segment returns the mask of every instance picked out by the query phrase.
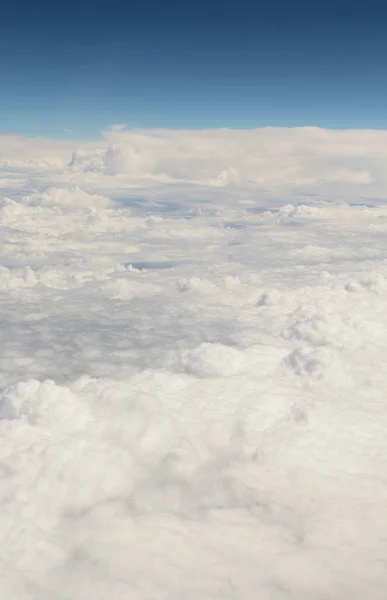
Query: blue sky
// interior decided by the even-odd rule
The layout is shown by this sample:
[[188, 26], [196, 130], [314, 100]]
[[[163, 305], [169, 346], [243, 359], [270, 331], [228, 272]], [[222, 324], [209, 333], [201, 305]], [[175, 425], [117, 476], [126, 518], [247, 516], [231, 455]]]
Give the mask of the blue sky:
[[0, 130], [28, 135], [93, 138], [103, 129], [114, 123], [123, 123], [136, 128], [185, 128], [287, 126], [310, 125], [339, 128], [358, 127], [387, 128], [387, 9], [382, 2], [292, 2], [281, 0], [270, 2], [204, 2], [102, 1], [89, 2], [69, 0], [65, 3], [16, 1], [2, 8], [0, 24]]

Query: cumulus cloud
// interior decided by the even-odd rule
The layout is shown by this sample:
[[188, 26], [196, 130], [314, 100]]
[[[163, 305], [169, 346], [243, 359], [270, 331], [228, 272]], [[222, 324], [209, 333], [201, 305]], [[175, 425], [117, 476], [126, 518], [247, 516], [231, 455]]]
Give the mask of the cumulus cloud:
[[281, 193], [287, 190], [306, 190], [313, 185], [328, 193], [332, 185], [341, 187], [340, 192], [356, 188], [379, 190], [387, 189], [387, 176], [384, 166], [387, 161], [387, 132], [367, 130], [327, 130], [313, 127], [293, 128], [265, 128], [253, 130], [129, 130], [119, 123], [104, 132], [101, 142], [79, 142], [66, 140], [28, 139], [13, 135], [0, 135], [0, 164], [3, 168], [56, 169], [67, 166], [71, 177], [91, 174], [108, 177], [117, 176], [133, 183], [150, 181], [188, 183], [220, 187], [248, 186]]
[[315, 129], [236, 131], [129, 131], [118, 125], [105, 132], [102, 142], [86, 144], [1, 137], [0, 231], [3, 249], [0, 270], [1, 337], [0, 368], [0, 563], [1, 599], [12, 600], [254, 600], [385, 599], [387, 585], [385, 519], [387, 489], [386, 396], [387, 382], [387, 206], [384, 168], [386, 132], [331, 132]]
[[77, 209], [97, 207], [98, 208], [107, 208], [112, 205], [111, 201], [107, 198], [99, 195], [89, 193], [76, 186], [70, 189], [58, 187], [46, 189], [44, 192], [36, 192], [23, 198], [23, 203], [33, 206], [40, 207], [57, 207], [61, 208], [76, 207]]
[[12, 167], [21, 168], [56, 168], [65, 166], [68, 162], [75, 145], [90, 151], [94, 150], [95, 144], [65, 140], [41, 138], [28, 138], [18, 135], [0, 133], [0, 168]]
[[254, 130], [214, 130], [192, 131], [157, 130], [145, 132], [127, 130], [119, 126], [104, 132], [106, 146], [84, 153], [75, 152], [70, 163], [72, 168], [98, 171], [110, 175], [121, 173], [133, 177], [166, 177], [173, 181], [185, 181], [220, 186], [244, 184], [272, 189], [285, 189], [293, 186], [302, 187], [335, 183], [364, 186], [379, 181], [385, 182], [385, 175], [381, 165], [387, 158], [387, 131], [332, 131], [316, 128], [266, 128]]

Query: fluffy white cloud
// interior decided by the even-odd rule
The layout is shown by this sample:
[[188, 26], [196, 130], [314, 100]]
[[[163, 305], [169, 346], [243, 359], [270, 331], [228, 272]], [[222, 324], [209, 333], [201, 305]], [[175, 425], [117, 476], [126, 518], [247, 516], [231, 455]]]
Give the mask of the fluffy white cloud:
[[81, 144], [0, 136], [0, 238], [2, 242], [0, 272], [1, 343], [0, 360], [0, 600], [184, 600], [385, 599], [387, 586], [385, 518], [387, 489], [386, 436], [387, 269], [386, 132], [342, 132], [313, 129], [238, 131], [132, 132], [119, 125], [106, 132], [102, 143]]
[[142, 182], [149, 181], [191, 183], [215, 187], [236, 186], [253, 187], [279, 193], [295, 190], [305, 190], [313, 186], [328, 195], [333, 184], [341, 194], [359, 187], [371, 194], [385, 194], [387, 189], [387, 132], [367, 130], [328, 130], [310, 127], [300, 128], [267, 128], [252, 130], [159, 130], [139, 131], [127, 130], [120, 124], [105, 131], [101, 142], [81, 142], [39, 139], [26, 139], [19, 136], [0, 135], [0, 166], [16, 168], [59, 168], [67, 165], [73, 177], [81, 178], [83, 173], [104, 176], [119, 176], [123, 180]]
[[[368, 184], [376, 180], [385, 179], [383, 161], [387, 160], [387, 131], [330, 131], [317, 128], [268, 128], [253, 130], [232, 130], [174, 131], [166, 130], [143, 132], [115, 129], [105, 132], [106, 143], [111, 148], [106, 151], [104, 169], [108, 172], [119, 172], [142, 176], [149, 174], [155, 176], [166, 175], [175, 180], [195, 181], [219, 185], [237, 184], [242, 183], [274, 188], [278, 187], [305, 186], [335, 182], [346, 184]], [[94, 152], [89, 159], [93, 160]]]
[[12, 167], [21, 168], [53, 168], [62, 167], [67, 164], [75, 145], [92, 152], [94, 145], [86, 142], [79, 142], [42, 138], [26, 138], [18, 135], [8, 134], [0, 134], [0, 168]]

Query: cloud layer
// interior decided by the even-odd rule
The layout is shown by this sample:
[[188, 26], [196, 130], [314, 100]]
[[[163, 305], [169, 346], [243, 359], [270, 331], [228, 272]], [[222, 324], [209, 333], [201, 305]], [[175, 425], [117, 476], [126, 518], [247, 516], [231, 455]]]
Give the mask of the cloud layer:
[[387, 211], [384, 173], [386, 132], [332, 132], [315, 129], [242, 131], [130, 132], [115, 126], [100, 143], [73, 143], [2, 136], [0, 147], [0, 307], [1, 339], [0, 366], [0, 596], [6, 600], [344, 600], [385, 600], [387, 585], [385, 518], [387, 490], [386, 392], [387, 386]]
[[101, 142], [88, 143], [38, 139], [31, 140], [9, 135], [0, 135], [0, 163], [6, 168], [67, 168], [73, 178], [81, 179], [83, 175], [118, 176], [122, 179], [134, 182], [191, 183], [214, 187], [245, 186], [281, 193], [285, 191], [306, 190], [315, 187], [328, 194], [334, 188], [337, 194], [357, 189], [359, 193], [386, 194], [387, 180], [385, 165], [387, 161], [387, 132], [363, 130], [334, 131], [310, 127], [302, 128], [268, 128], [253, 130], [173, 130], [133, 131], [114, 126], [103, 134]]

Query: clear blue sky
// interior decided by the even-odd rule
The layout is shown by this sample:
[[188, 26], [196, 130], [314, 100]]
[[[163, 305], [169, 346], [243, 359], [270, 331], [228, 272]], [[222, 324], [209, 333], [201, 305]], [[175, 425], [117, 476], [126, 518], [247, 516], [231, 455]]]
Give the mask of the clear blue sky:
[[93, 138], [111, 123], [123, 123], [135, 128], [162, 127], [185, 128], [317, 125], [327, 127], [387, 127], [387, 7], [385, 2], [302, 1], [276, 0], [266, 2], [170, 1], [69, 0], [65, 2], [14, 0], [1, 6], [0, 23], [0, 130], [28, 135]]

